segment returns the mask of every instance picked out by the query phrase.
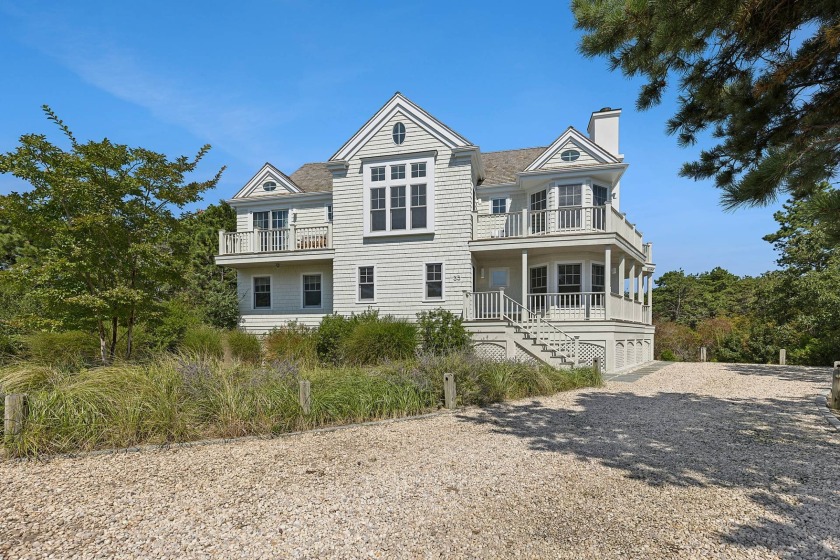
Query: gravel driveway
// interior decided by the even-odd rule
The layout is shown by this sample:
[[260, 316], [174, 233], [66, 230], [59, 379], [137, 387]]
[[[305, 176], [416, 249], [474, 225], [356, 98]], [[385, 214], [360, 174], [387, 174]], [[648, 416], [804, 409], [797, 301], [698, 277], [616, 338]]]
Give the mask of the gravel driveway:
[[771, 366], [675, 364], [630, 383], [609, 382], [604, 388], [578, 391], [486, 409], [328, 432], [161, 451], [56, 459], [43, 463], [0, 462], [0, 558], [84, 557], [271, 558], [585, 558], [840, 558], [840, 436], [817, 414], [814, 396], [828, 387], [830, 370]]

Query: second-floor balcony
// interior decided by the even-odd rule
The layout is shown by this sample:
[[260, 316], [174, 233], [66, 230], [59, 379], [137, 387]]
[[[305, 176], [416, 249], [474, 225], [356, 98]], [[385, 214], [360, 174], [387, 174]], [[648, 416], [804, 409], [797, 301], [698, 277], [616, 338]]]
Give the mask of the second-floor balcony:
[[523, 210], [516, 212], [489, 214], [474, 214], [473, 241], [554, 235], [597, 233], [615, 233], [641, 253], [647, 253], [641, 232], [636, 229], [634, 225], [627, 220], [624, 214], [607, 204], [602, 206], [563, 207], [549, 210]]
[[219, 231], [219, 255], [233, 255], [321, 250], [332, 248], [332, 225], [321, 226], [297, 227], [293, 225], [287, 228], [265, 229], [256, 229], [248, 231], [229, 232]]

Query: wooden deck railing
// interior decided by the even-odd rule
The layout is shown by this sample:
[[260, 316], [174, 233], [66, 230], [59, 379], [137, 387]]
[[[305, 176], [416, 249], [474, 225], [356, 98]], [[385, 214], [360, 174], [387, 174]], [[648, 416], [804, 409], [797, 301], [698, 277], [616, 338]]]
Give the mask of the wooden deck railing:
[[646, 252], [641, 233], [627, 220], [626, 216], [608, 204], [603, 206], [593, 206], [565, 207], [556, 209], [535, 211], [529, 210], [496, 214], [474, 214], [473, 240], [480, 240], [526, 237], [561, 234], [611, 232], [616, 233], [641, 252]]
[[607, 295], [603, 292], [528, 294], [527, 299], [527, 306], [513, 311], [510, 304], [505, 307], [504, 300], [510, 298], [498, 290], [485, 292], [465, 292], [464, 316], [465, 320], [504, 320], [506, 314], [517, 313], [530, 315], [548, 321], [584, 321], [619, 320], [652, 325], [650, 306], [635, 300], [615, 294], [609, 294], [609, 312], [607, 308]]
[[291, 226], [287, 228], [269, 229], [258, 229], [250, 231], [232, 232], [219, 231], [219, 255], [228, 255], [254, 253], [260, 253], [325, 249], [332, 247], [332, 229], [331, 225], [303, 227]]

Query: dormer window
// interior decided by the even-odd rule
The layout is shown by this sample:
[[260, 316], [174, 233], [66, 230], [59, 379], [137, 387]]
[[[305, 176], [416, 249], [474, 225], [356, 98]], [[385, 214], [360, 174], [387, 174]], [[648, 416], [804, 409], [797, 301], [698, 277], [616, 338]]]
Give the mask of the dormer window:
[[561, 160], [567, 162], [573, 162], [577, 160], [580, 156], [580, 152], [574, 149], [570, 149], [564, 151], [560, 154]]
[[392, 132], [392, 136], [393, 140], [396, 145], [400, 145], [404, 142], [406, 133], [404, 124], [398, 121], [393, 127]]
[[274, 181], [267, 181], [263, 183], [262, 187], [264, 191], [270, 192], [275, 190], [278, 184]]
[[364, 220], [364, 232], [366, 236], [426, 234], [434, 233], [434, 174], [433, 159], [429, 157], [363, 165], [363, 175], [365, 179]]

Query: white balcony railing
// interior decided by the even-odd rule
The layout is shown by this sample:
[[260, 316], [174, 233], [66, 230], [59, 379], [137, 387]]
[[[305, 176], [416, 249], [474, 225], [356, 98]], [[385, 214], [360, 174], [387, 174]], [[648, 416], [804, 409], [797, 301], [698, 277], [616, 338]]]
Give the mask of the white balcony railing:
[[603, 206], [585, 207], [566, 207], [549, 210], [524, 210], [516, 212], [497, 214], [476, 214], [474, 223], [473, 240], [481, 240], [563, 234], [609, 232], [616, 233], [640, 252], [645, 252], [642, 235], [626, 218], [627, 217], [608, 204]]
[[332, 248], [332, 228], [330, 224], [325, 226], [299, 227], [292, 226], [287, 228], [269, 229], [258, 229], [250, 231], [236, 232], [219, 231], [219, 255], [229, 255], [253, 253], [263, 253], [323, 249]]
[[[532, 318], [536, 317], [549, 321], [589, 321], [618, 320], [651, 325], [650, 306], [635, 300], [615, 294], [609, 294], [609, 308], [606, 294], [602, 292], [579, 292], [577, 293], [562, 293], [528, 294], [525, 310]], [[464, 319], [481, 321], [492, 320], [502, 320], [505, 314], [515, 312], [505, 308], [503, 303], [505, 296], [503, 291], [490, 291], [486, 292], [465, 292]]]

